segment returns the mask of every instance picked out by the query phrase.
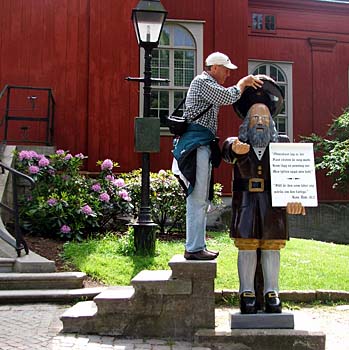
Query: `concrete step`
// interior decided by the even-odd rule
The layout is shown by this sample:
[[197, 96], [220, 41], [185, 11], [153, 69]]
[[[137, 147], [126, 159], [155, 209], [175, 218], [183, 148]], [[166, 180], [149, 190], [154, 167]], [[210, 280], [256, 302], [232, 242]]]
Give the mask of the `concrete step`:
[[13, 267], [15, 263], [16, 259], [12, 258], [0, 258], [0, 273], [6, 273], [11, 272], [13, 271]]
[[150, 295], [188, 295], [192, 293], [192, 281], [188, 279], [189, 280], [182, 280], [172, 279], [172, 270], [143, 270], [134, 277], [131, 281], [132, 286], [135, 288], [136, 293], [140, 292], [149, 294]]
[[85, 334], [89, 332], [93, 327], [94, 319], [97, 314], [97, 304], [93, 301], [83, 301], [76, 304], [72, 307], [63, 313], [63, 314], [60, 318], [63, 324], [64, 332], [73, 333], [80, 333]]
[[51, 272], [49, 273], [0, 273], [0, 290], [19, 290], [42, 289], [75, 289], [83, 287], [83, 282], [86, 277], [86, 274], [81, 272]]
[[30, 303], [55, 302], [61, 302], [68, 303], [76, 301], [79, 299], [84, 299], [91, 300], [105, 289], [105, 287], [96, 287], [94, 288], [64, 289], [55, 289], [47, 290], [49, 289], [15, 290], [0, 290], [0, 304], [19, 303]]
[[131, 286], [116, 286], [107, 288], [101, 293], [94, 298], [94, 302], [95, 302], [98, 308], [98, 314], [105, 314], [116, 313], [126, 311], [130, 308], [132, 300], [134, 296], [135, 292], [134, 288]]

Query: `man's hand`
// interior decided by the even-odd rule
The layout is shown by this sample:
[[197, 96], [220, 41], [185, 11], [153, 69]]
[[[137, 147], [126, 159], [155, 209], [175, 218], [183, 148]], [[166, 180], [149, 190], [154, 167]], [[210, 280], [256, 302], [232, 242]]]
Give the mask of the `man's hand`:
[[241, 93], [243, 92], [245, 88], [250, 86], [254, 88], [255, 89], [262, 87], [263, 83], [263, 81], [258, 78], [263, 76], [259, 75], [261, 76], [248, 75], [243, 78], [241, 78], [237, 84], [237, 85], [240, 89]]
[[288, 202], [287, 205], [286, 210], [287, 214], [296, 215], [306, 215], [305, 208], [302, 204], [303, 203], [297, 202]]
[[232, 151], [236, 154], [243, 155], [248, 153], [250, 149], [250, 145], [242, 142], [237, 139], [235, 139], [231, 146]]

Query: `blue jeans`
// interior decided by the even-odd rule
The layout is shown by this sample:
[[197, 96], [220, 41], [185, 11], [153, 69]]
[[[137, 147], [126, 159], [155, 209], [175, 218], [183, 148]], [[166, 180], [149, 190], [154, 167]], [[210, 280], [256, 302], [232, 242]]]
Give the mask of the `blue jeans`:
[[210, 203], [208, 199], [211, 173], [211, 163], [210, 161], [211, 151], [209, 146], [200, 146], [197, 150], [196, 180], [194, 188], [191, 194], [187, 197], [186, 204], [186, 243], [185, 247], [187, 252], [196, 252], [206, 248], [206, 224], [208, 207]]

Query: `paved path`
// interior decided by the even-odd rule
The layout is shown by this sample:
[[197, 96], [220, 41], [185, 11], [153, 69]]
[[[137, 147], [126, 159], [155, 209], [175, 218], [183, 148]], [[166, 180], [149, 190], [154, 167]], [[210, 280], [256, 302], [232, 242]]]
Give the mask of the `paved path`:
[[[209, 350], [209, 349], [196, 346], [188, 342], [173, 342], [164, 340], [152, 339], [145, 340], [141, 339], [124, 340], [114, 337], [90, 335], [86, 336], [60, 333], [62, 326], [59, 316], [70, 306], [50, 304], [26, 304], [24, 305], [0, 305], [0, 350], [45, 350], [93, 350], [97, 349], [102, 350]], [[327, 337], [326, 350], [349, 350], [349, 305], [345, 306], [320, 308], [306, 308], [294, 311], [296, 329], [326, 332]], [[218, 327], [224, 330], [228, 325], [227, 309], [217, 309], [216, 321]]]

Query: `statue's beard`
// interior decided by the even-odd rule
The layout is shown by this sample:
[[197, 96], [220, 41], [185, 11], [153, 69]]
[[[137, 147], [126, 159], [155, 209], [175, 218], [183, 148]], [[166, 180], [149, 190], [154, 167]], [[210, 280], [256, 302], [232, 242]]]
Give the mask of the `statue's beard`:
[[[267, 147], [270, 142], [271, 138], [270, 131], [269, 127], [264, 125], [256, 125], [251, 128], [249, 128], [248, 132], [248, 136], [249, 142], [252, 147]], [[257, 132], [257, 128], [259, 129]], [[262, 129], [264, 130], [259, 130]]]

